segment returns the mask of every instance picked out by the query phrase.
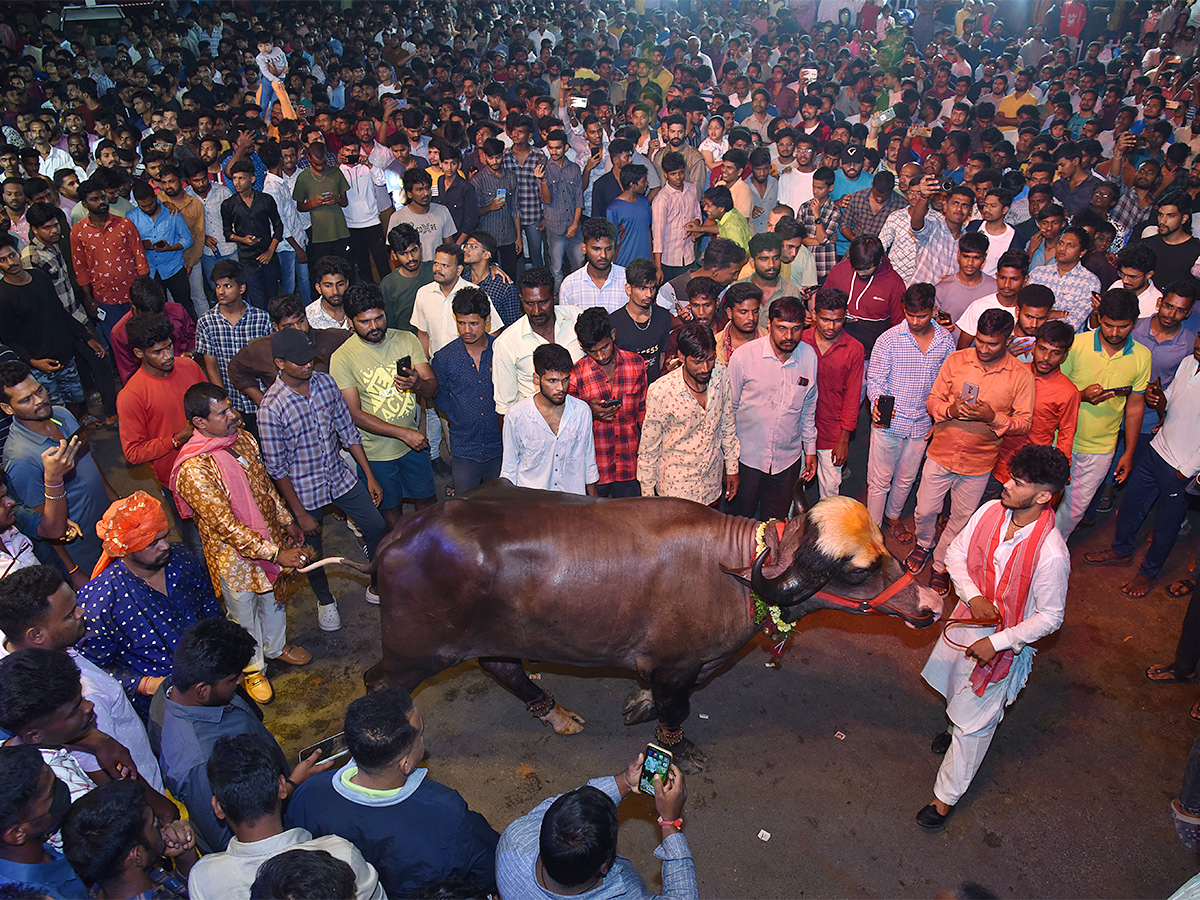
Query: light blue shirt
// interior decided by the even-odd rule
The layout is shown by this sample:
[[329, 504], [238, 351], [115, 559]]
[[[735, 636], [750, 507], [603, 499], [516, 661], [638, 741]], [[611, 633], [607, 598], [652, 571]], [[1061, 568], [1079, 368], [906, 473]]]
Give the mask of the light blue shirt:
[[503, 428], [503, 459], [501, 475], [518, 486], [585, 495], [587, 485], [598, 483], [599, 475], [595, 454], [591, 409], [588, 404], [570, 395], [566, 396], [557, 435], [553, 432], [536, 405], [536, 394], [519, 401], [506, 411]]
[[788, 468], [803, 455], [815, 455], [817, 435], [815, 416], [817, 397], [817, 355], [810, 345], [800, 342], [787, 359], [780, 361], [768, 334], [740, 347], [730, 357], [728, 368], [736, 430], [741, 447], [741, 462], [764, 473], [776, 474]]
[[127, 218], [135, 225], [142, 240], [154, 243], [160, 240], [164, 241], [169, 245], [181, 245], [181, 249], [163, 252], [148, 249], [145, 252], [151, 275], [157, 275], [164, 280], [172, 276], [184, 266], [183, 251], [191, 247], [192, 241], [190, 230], [182, 216], [168, 209], [160, 203], [158, 210], [152, 218], [136, 206], [127, 214]]

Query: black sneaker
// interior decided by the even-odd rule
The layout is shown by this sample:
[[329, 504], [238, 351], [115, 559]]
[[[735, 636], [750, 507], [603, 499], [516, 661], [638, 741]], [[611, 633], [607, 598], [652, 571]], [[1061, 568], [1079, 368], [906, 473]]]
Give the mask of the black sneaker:
[[935, 736], [932, 740], [931, 745], [931, 751], [936, 755], [944, 755], [950, 747], [952, 740], [950, 733], [948, 731], [944, 731]]
[[920, 810], [916, 817], [917, 824], [922, 828], [929, 831], [936, 831], [941, 829], [945, 824], [948, 819], [950, 814], [943, 815], [939, 813], [936, 806], [931, 803]]

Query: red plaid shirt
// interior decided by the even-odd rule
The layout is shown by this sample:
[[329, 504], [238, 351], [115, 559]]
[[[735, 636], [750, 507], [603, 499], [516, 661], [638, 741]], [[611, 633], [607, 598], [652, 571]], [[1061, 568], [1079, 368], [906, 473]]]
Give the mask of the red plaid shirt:
[[614, 418], [608, 421], [593, 419], [594, 442], [600, 484], [636, 480], [638, 451], [641, 428], [645, 415], [648, 383], [644, 360], [638, 354], [616, 348], [614, 379], [611, 383], [599, 365], [586, 354], [573, 367], [570, 385], [570, 394], [589, 403], [620, 397], [622, 401]]

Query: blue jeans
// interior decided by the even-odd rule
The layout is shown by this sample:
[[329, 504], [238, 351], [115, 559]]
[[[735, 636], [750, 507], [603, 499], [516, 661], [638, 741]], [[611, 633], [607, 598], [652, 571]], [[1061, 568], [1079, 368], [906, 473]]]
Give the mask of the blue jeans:
[[307, 261], [302, 263], [297, 262], [297, 255], [288, 244], [289, 250], [281, 249], [277, 251], [281, 274], [281, 289], [283, 293], [298, 293], [306, 305], [312, 301], [312, 293]]
[[1174, 470], [1147, 441], [1139, 444], [1118, 512], [1111, 552], [1118, 557], [1128, 557], [1132, 554], [1137, 532], [1154, 503], [1158, 502], [1151, 544], [1139, 568], [1139, 574], [1149, 579], [1156, 578], [1169, 556], [1188, 508], [1188, 501], [1186, 491], [1187, 479], [1180, 479]]
[[547, 263], [554, 277], [556, 289], [560, 286], [564, 276], [564, 256], [569, 259], [571, 271], [583, 265], [583, 252], [582, 241], [577, 232], [575, 237], [568, 238], [563, 234], [547, 228], [545, 235], [547, 246]]
[[[369, 559], [373, 559], [379, 543], [387, 533], [388, 529], [379, 511], [375, 506], [364, 481], [361, 477], [349, 491], [333, 500], [332, 504], [342, 511], [362, 532]], [[309, 580], [320, 605], [334, 603], [335, 599], [330, 590], [327, 576], [321, 568], [308, 573]], [[305, 534], [305, 542], [314, 549], [318, 558], [322, 557], [322, 537], [319, 529], [316, 534]], [[323, 517], [323, 510], [306, 510], [320, 525]], [[372, 576], [372, 586], [376, 582]]]
[[281, 277], [281, 268], [278, 254], [273, 254], [271, 259], [265, 266], [253, 260], [242, 262], [244, 270], [247, 288], [246, 301], [257, 308], [265, 310], [269, 301], [278, 293]]
[[546, 240], [544, 232], [538, 228], [537, 223], [522, 223], [522, 235], [523, 247], [529, 260], [518, 262], [523, 268], [544, 266], [544, 256]]
[[205, 293], [211, 305], [215, 305], [215, 294], [212, 287], [212, 272], [217, 262], [236, 258], [236, 253], [228, 255], [220, 255], [217, 251], [207, 252], [202, 255], [200, 262], [203, 274]]
[[97, 324], [97, 328], [102, 335], [106, 345], [111, 346], [111, 333], [116, 323], [130, 311], [132, 305], [128, 302], [109, 304], [96, 302], [98, 307], [105, 315]]
[[451, 477], [456, 497], [471, 489], [499, 477], [502, 465], [502, 458], [498, 457], [486, 462], [478, 462], [451, 455]]

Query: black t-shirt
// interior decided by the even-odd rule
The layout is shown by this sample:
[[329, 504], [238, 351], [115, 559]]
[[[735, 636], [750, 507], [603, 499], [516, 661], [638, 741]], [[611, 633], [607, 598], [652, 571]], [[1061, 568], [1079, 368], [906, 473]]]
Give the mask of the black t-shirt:
[[670, 314], [655, 303], [651, 308], [651, 317], [648, 323], [642, 324], [634, 323], [625, 306], [609, 315], [616, 337], [616, 344], [620, 349], [640, 354], [645, 361], [648, 381], [652, 383], [661, 375], [667, 343], [672, 327]]
[[1175, 282], [1190, 277], [1192, 267], [1200, 255], [1200, 239], [1192, 237], [1180, 244], [1168, 244], [1161, 235], [1154, 235], [1141, 242], [1155, 252], [1156, 261], [1153, 282], [1157, 288], [1165, 293], [1169, 286]]
[[73, 359], [75, 338], [87, 341], [88, 334], [85, 328], [66, 312], [49, 277], [40, 269], [27, 270], [32, 279], [27, 285], [13, 285], [0, 280], [0, 340], [26, 359], [54, 359], [65, 365]]

